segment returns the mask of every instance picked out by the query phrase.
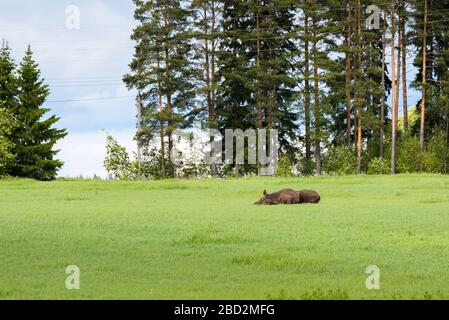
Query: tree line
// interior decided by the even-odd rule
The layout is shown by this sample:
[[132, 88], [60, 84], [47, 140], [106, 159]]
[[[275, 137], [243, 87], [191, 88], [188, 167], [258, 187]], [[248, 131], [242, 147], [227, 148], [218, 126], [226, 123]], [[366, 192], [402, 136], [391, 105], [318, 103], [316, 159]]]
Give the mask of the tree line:
[[[446, 17], [449, 12], [449, 1], [417, 0], [356, 0], [334, 1], [298, 0], [248, 1], [206, 0], [177, 1], [159, 0], [133, 0], [136, 6], [135, 18], [139, 23], [131, 36], [137, 43], [129, 74], [124, 77], [125, 84], [139, 91], [139, 118], [136, 138], [140, 146], [148, 146], [151, 141], [158, 141], [159, 168], [161, 176], [175, 176], [175, 169], [168, 156], [174, 146], [170, 134], [174, 129], [191, 126], [193, 120], [202, 120], [206, 127], [223, 129], [274, 128], [279, 130], [282, 159], [285, 163], [293, 163], [300, 174], [349, 173], [447, 172], [449, 115], [449, 24]], [[413, 88], [421, 92], [421, 98], [416, 106], [409, 106], [409, 80]], [[375, 5], [380, 9], [376, 28], [369, 27], [369, 7]], [[254, 172], [255, 167], [233, 168], [238, 174]], [[217, 168], [211, 166], [210, 172], [217, 175]], [[415, 70], [416, 78], [411, 78], [410, 73]], [[398, 113], [401, 105], [403, 117]]]
[[0, 52], [0, 177], [5, 175], [17, 177], [30, 178], [40, 180], [51, 180], [55, 178], [58, 171], [64, 163], [54, 158], [58, 152], [54, 147], [57, 141], [67, 135], [66, 129], [53, 128], [59, 119], [55, 115], [48, 116], [49, 109], [43, 106], [50, 93], [49, 88], [42, 79], [38, 64], [34, 61], [32, 51], [29, 46], [19, 66], [18, 67], [11, 56], [11, 50], [4, 40]]

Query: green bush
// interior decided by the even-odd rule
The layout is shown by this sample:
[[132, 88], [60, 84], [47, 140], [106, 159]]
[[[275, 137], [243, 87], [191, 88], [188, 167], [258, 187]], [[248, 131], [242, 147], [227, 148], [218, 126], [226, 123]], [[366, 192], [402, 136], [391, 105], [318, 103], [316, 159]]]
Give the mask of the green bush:
[[354, 149], [350, 147], [345, 145], [341, 145], [330, 149], [327, 154], [324, 158], [323, 164], [323, 168], [326, 173], [330, 175], [350, 175], [356, 173], [357, 162], [357, 158], [356, 153]]
[[447, 162], [449, 158], [449, 151], [446, 134], [443, 130], [438, 129], [434, 131], [432, 136], [428, 143], [427, 148], [426, 154], [424, 158], [424, 167], [426, 172], [433, 173], [447, 173]]
[[412, 173], [421, 172], [423, 164], [422, 155], [420, 151], [420, 146], [418, 137], [407, 135], [401, 138], [398, 144], [397, 157], [397, 168], [400, 173]]
[[144, 147], [142, 151], [141, 162], [137, 161], [132, 161], [132, 165], [133, 179], [138, 180], [146, 180], [153, 179], [157, 180], [165, 178], [162, 176], [161, 165], [162, 160], [161, 153], [155, 148]]
[[400, 173], [417, 173], [421, 172], [430, 173], [444, 173], [446, 170], [448, 155], [449, 157], [446, 139], [444, 132], [436, 130], [433, 134], [426, 146], [425, 152], [421, 152], [420, 148], [419, 139], [418, 137], [408, 136], [403, 137], [398, 145], [398, 151], [397, 168]]
[[390, 168], [390, 161], [386, 159], [378, 158], [374, 158], [369, 162], [368, 167], [368, 174], [374, 175], [378, 175], [389, 174], [391, 169]]
[[106, 145], [107, 155], [104, 161], [104, 166], [110, 177], [114, 179], [123, 180], [130, 180], [132, 176], [132, 168], [133, 166], [129, 158], [129, 154], [126, 150], [126, 148], [118, 144], [117, 140], [112, 137], [111, 135], [107, 135], [107, 147]]
[[422, 163], [421, 172], [430, 173], [442, 173], [442, 169], [441, 165], [440, 160], [435, 152], [431, 151], [426, 151], [425, 153], [421, 155], [421, 159]]
[[278, 169], [276, 173], [276, 176], [281, 177], [291, 177], [293, 174], [293, 165], [291, 159], [286, 155], [282, 155], [279, 160], [278, 165]]

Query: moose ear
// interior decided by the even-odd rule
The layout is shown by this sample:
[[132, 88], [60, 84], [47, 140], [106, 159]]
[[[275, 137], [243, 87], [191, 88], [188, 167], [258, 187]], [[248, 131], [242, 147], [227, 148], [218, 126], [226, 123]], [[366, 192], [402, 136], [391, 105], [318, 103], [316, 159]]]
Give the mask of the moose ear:
[[266, 196], [267, 195], [267, 191], [265, 190], [264, 189], [263, 195]]

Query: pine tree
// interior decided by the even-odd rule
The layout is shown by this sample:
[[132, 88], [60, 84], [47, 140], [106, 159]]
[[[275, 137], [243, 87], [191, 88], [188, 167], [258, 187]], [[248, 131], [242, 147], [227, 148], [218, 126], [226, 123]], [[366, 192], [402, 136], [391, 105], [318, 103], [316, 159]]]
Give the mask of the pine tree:
[[140, 129], [136, 134], [137, 143], [143, 147], [149, 144], [157, 135], [160, 142], [161, 164], [161, 176], [166, 177], [166, 150], [165, 141], [166, 133], [165, 129], [166, 125], [165, 108], [163, 101], [164, 92], [162, 86], [163, 77], [162, 62], [163, 51], [162, 42], [162, 30], [161, 32], [162, 20], [161, 9], [156, 3], [147, 1], [135, 0], [136, 9], [134, 15], [135, 19], [141, 24], [135, 28], [131, 38], [137, 42], [135, 49], [134, 57], [130, 65], [131, 73], [124, 76], [124, 81], [129, 88], [135, 88], [139, 91], [141, 110], [141, 122], [139, 125]]
[[[161, 147], [161, 155], [163, 159], [161, 167], [162, 175], [174, 177], [175, 171], [173, 163], [169, 160], [166, 166], [165, 158], [170, 156], [173, 147], [172, 132], [177, 128], [187, 126], [191, 117], [195, 115], [195, 110], [190, 114], [193, 108], [194, 97], [193, 86], [194, 81], [190, 67], [190, 57], [191, 51], [189, 26], [188, 22], [189, 12], [181, 5], [181, 1], [153, 0], [155, 1], [133, 0], [136, 6], [135, 17], [140, 24], [134, 31], [132, 39], [137, 41], [134, 58], [130, 65], [132, 72], [124, 77], [125, 83], [131, 88], [137, 88], [141, 93], [144, 106], [142, 119], [145, 123], [146, 129], [136, 139], [144, 139], [147, 143], [154, 138], [155, 134], [159, 132]], [[165, 141], [167, 137], [168, 143], [168, 150], [166, 150]]]
[[398, 83], [396, 76], [396, 16], [397, 4], [395, 0], [392, 0], [391, 5], [391, 53], [391, 58], [392, 80], [393, 84], [392, 89], [392, 124], [391, 161], [391, 173], [396, 174], [397, 147], [397, 126], [398, 120], [397, 118], [398, 114], [397, 109], [397, 105], [396, 101], [398, 100], [397, 94], [398, 90], [396, 90]]
[[65, 129], [57, 129], [53, 127], [59, 120], [55, 115], [50, 116], [46, 118], [45, 115], [51, 110], [43, 106], [49, 94], [49, 88], [41, 78], [41, 74], [37, 64], [33, 59], [31, 48], [29, 46], [19, 67], [17, 83], [18, 91], [18, 104], [12, 111], [18, 125], [13, 131], [12, 138], [13, 146], [13, 150], [16, 160], [15, 165], [11, 168], [10, 173], [14, 176], [30, 178], [41, 180], [50, 180], [55, 178], [58, 170], [62, 167], [63, 163], [59, 160], [53, 158], [59, 151], [53, 149], [58, 140], [64, 138], [67, 134]]
[[257, 128], [278, 129], [281, 151], [293, 159], [295, 152], [294, 141], [296, 140], [297, 116], [292, 107], [292, 103], [295, 92], [296, 82], [292, 76], [294, 55], [298, 52], [293, 40], [296, 36], [294, 25], [294, 13], [296, 8], [288, 1], [283, 0], [269, 1], [254, 0], [250, 2], [248, 16], [250, 17], [249, 34], [245, 33], [248, 46], [253, 49], [249, 51], [249, 61], [255, 60], [251, 73], [256, 75], [252, 86], [255, 94], [255, 107], [257, 115]]
[[352, 73], [351, 75], [353, 57], [352, 50], [352, 33], [353, 35], [352, 27], [353, 19], [352, 14], [352, 10], [353, 10], [351, 1], [348, 0], [346, 3], [346, 8], [345, 35], [344, 49], [345, 55], [345, 92], [346, 114], [346, 139], [349, 147], [352, 142], [352, 131], [351, 112], [352, 108], [351, 101], [351, 89]]
[[[214, 0], [193, 0], [190, 7], [194, 20], [194, 39], [193, 48], [195, 52], [195, 63], [194, 74], [197, 81], [196, 90], [199, 97], [200, 111], [207, 114], [207, 122], [209, 128], [218, 128], [217, 113], [217, 95], [218, 89], [217, 58], [217, 54], [219, 42], [220, 28], [219, 20], [221, 11], [221, 5], [220, 1]], [[218, 173], [216, 164], [211, 164], [210, 168], [212, 176], [217, 176]]]
[[366, 101], [364, 98], [363, 90], [366, 90], [363, 85], [362, 76], [363, 78], [363, 72], [362, 57], [363, 53], [362, 50], [363, 42], [361, 14], [361, 0], [356, 0], [355, 10], [356, 14], [356, 36], [355, 67], [355, 80], [356, 84], [354, 89], [355, 93], [354, 103], [356, 112], [357, 134], [357, 173], [361, 174], [362, 170], [362, 166], [363, 136], [362, 138], [363, 130], [362, 122], [363, 116], [363, 108]]
[[418, 49], [415, 56], [414, 65], [418, 70], [416, 77], [413, 84], [415, 88], [421, 90], [422, 94], [421, 100], [417, 103], [417, 110], [419, 110], [421, 115], [420, 122], [410, 129], [413, 134], [418, 134], [420, 139], [420, 147], [424, 152], [426, 143], [437, 128], [442, 128], [446, 127], [444, 102], [446, 93], [445, 88], [448, 79], [449, 53], [449, 28], [448, 24], [444, 22], [447, 17], [449, 1], [445, 0], [439, 1], [421, 0], [412, 1], [414, 10], [413, 15], [414, 18], [412, 40], [413, 45]]
[[314, 146], [315, 172], [318, 176], [322, 174], [322, 153], [323, 145], [328, 139], [327, 123], [326, 119], [329, 114], [333, 100], [333, 94], [327, 94], [327, 89], [336, 87], [341, 73], [339, 69], [340, 62], [331, 57], [331, 53], [337, 50], [336, 39], [334, 35], [339, 28], [335, 21], [339, 11], [344, 13], [344, 8], [339, 4], [329, 1], [307, 1], [302, 9], [305, 15], [309, 16], [311, 21], [309, 27], [311, 52], [310, 53], [312, 72], [313, 122], [313, 131], [312, 138]]
[[[367, 160], [373, 157], [378, 157], [383, 147], [384, 131], [385, 124], [387, 119], [386, 114], [386, 98], [391, 86], [391, 81], [387, 73], [385, 60], [386, 52], [386, 42], [384, 32], [385, 19], [379, 12], [375, 12], [375, 19], [378, 19], [378, 28], [370, 28], [362, 27], [362, 49], [362, 70], [363, 74], [362, 81], [362, 87], [365, 87], [364, 102], [366, 106], [363, 111], [363, 138], [366, 144], [365, 153]], [[382, 0], [378, 0], [378, 7], [381, 8], [383, 3]], [[367, 6], [374, 3], [369, 1], [364, 4]], [[362, 17], [362, 26], [365, 24]], [[361, 12], [365, 12], [364, 6]]]
[[[357, 171], [362, 174], [372, 157], [385, 157], [385, 141], [390, 141], [387, 124], [391, 124], [391, 171], [395, 172], [396, 154], [402, 146], [396, 144], [401, 132], [398, 128], [399, 107], [402, 101], [404, 116], [404, 127], [407, 131], [407, 49], [411, 43], [418, 49], [414, 65], [420, 70], [414, 86], [423, 89], [423, 98], [417, 107], [425, 120], [408, 128], [409, 134], [425, 136], [428, 141], [437, 129], [449, 132], [447, 101], [449, 26], [438, 21], [444, 19], [449, 1], [396, 0], [386, 3], [382, 0], [346, 0], [342, 2], [333, 0], [317, 1], [262, 0], [234, 1], [227, 0], [153, 1], [136, 0], [136, 17], [140, 24], [135, 30], [132, 38], [138, 41], [135, 57], [131, 65], [132, 73], [125, 78], [127, 84], [141, 92], [143, 101], [142, 121], [145, 125], [140, 130], [140, 137], [147, 139], [159, 133], [163, 158], [170, 153], [172, 143], [170, 133], [174, 128], [191, 125], [193, 117], [220, 129], [277, 128], [279, 132], [281, 150], [292, 159], [297, 152], [292, 146], [299, 140], [305, 141], [305, 156], [307, 164], [315, 160], [315, 173], [321, 174], [321, 158], [337, 145], [357, 143]], [[366, 27], [367, 9], [375, 4], [386, 12], [380, 20], [379, 30]], [[172, 167], [169, 161], [166, 168], [162, 160], [161, 170], [172, 176]], [[392, 96], [391, 112], [387, 102], [388, 94]], [[245, 166], [245, 170], [255, 172], [254, 166]], [[414, 28], [409, 28], [412, 16], [415, 23]], [[391, 50], [391, 66], [386, 57]], [[434, 21], [424, 22], [425, 16]], [[410, 5], [415, 11], [411, 17]]]
[[[390, 85], [384, 61], [383, 48], [382, 30], [367, 28], [365, 14], [367, 7], [374, 3], [365, 1], [347, 0], [344, 7], [333, 6], [328, 10], [331, 24], [335, 25], [332, 34], [338, 36], [337, 46], [332, 46], [328, 55], [334, 55], [336, 69], [330, 69], [329, 76], [326, 82], [329, 91], [325, 96], [331, 107], [330, 115], [332, 119], [325, 129], [332, 138], [332, 143], [337, 147], [345, 141], [350, 147], [354, 139], [357, 145], [357, 172], [363, 172], [363, 166], [367, 161], [366, 157], [378, 153], [378, 149], [382, 149], [382, 142], [383, 132], [382, 124], [386, 122], [385, 111], [385, 97]], [[376, 141], [379, 136], [380, 142]]]
[[386, 93], [385, 95], [386, 87], [386, 52], [387, 42], [386, 38], [387, 26], [386, 15], [385, 10], [382, 16], [382, 30], [381, 28], [382, 36], [382, 58], [381, 67], [382, 71], [381, 80], [381, 85], [384, 91], [381, 98], [380, 122], [379, 153], [379, 157], [384, 160], [385, 152], [385, 127], [386, 105]]
[[427, 22], [428, 18], [428, 1], [424, 0], [424, 15], [423, 30], [423, 34], [422, 39], [423, 37], [422, 54], [422, 68], [421, 72], [422, 76], [422, 90], [421, 109], [420, 132], [420, 148], [421, 152], [424, 152], [425, 144], [425, 120], [427, 97], [426, 95], [427, 91], [427, 36], [428, 26]]
[[402, 93], [403, 97], [402, 101], [403, 107], [404, 131], [408, 132], [409, 128], [408, 113], [408, 94], [407, 71], [407, 31], [406, 31], [409, 18], [409, 14], [407, 12], [406, 8], [407, 4], [406, 1], [401, 1], [400, 12], [400, 25], [401, 41], [400, 45], [401, 49], [401, 57], [402, 73], [401, 77], [402, 81]]
[[297, 68], [300, 72], [299, 80], [303, 80], [304, 120], [304, 133], [305, 155], [305, 174], [312, 174], [313, 171], [312, 166], [312, 151], [311, 128], [311, 87], [310, 83], [311, 79], [310, 56], [310, 34], [309, 32], [310, 18], [307, 10], [303, 10], [303, 25], [298, 28], [299, 33], [301, 34], [300, 38], [304, 52], [303, 57], [298, 59]]

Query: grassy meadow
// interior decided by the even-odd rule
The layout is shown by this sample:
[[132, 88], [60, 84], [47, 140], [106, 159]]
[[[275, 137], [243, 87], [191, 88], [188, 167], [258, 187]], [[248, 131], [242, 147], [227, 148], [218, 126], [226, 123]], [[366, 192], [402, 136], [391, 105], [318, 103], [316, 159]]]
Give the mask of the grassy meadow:
[[[0, 299], [299, 299], [449, 299], [449, 178], [444, 176], [404, 175], [400, 176], [371, 176], [291, 178], [254, 178], [192, 181], [174, 180], [147, 182], [125, 182], [78, 180], [60, 180], [45, 183], [26, 180], [0, 180]], [[321, 192], [322, 202], [318, 205], [277, 206], [261, 207], [252, 205], [266, 188], [269, 192], [286, 187], [298, 189], [311, 188]], [[77, 265], [81, 272], [81, 290], [67, 290], [65, 285], [67, 265]], [[381, 290], [367, 290], [365, 268], [375, 264], [381, 269]]]

